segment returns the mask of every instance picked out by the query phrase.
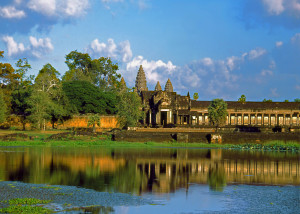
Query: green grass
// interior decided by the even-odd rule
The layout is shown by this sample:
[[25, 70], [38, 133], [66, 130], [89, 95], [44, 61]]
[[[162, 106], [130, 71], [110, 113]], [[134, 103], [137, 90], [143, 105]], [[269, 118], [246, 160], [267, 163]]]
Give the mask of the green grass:
[[35, 206], [33, 205], [46, 204], [52, 201], [48, 200], [42, 200], [34, 198], [14, 198], [16, 199], [11, 199], [7, 201], [2, 201], [2, 202], [10, 204], [8, 205], [10, 206], [0, 209], [0, 213], [26, 213], [30, 214], [49, 213], [53, 213], [53, 211], [49, 209], [39, 206]]

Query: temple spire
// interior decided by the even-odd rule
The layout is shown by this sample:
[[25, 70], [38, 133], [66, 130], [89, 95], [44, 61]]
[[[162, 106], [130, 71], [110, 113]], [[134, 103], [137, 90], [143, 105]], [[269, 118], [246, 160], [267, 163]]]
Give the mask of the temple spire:
[[173, 92], [173, 87], [171, 82], [170, 79], [168, 79], [165, 86], [165, 91], [168, 92]]
[[162, 89], [160, 84], [158, 80], [157, 83], [155, 87], [155, 91], [161, 91]]
[[135, 84], [135, 88], [136, 88], [138, 93], [140, 94], [141, 91], [148, 91], [146, 79], [145, 73], [141, 64], [140, 67], [138, 71]]

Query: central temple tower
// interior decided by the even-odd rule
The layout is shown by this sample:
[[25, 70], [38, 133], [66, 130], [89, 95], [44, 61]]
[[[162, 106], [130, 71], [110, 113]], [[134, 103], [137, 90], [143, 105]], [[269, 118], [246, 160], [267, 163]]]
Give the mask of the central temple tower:
[[142, 91], [148, 91], [146, 79], [145, 73], [141, 64], [140, 67], [138, 71], [137, 77], [136, 78], [135, 87], [139, 95], [141, 92]]

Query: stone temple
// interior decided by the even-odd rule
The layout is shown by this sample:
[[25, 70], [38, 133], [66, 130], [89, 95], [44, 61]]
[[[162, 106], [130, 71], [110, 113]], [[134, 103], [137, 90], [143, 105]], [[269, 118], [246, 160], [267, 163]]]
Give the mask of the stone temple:
[[[144, 127], [193, 127], [198, 128], [210, 126], [210, 123], [208, 117], [208, 106], [210, 105], [210, 101], [201, 101], [193, 100], [189, 95], [185, 96], [180, 95], [173, 91], [173, 86], [170, 79], [167, 81], [163, 91], [159, 82], [157, 82], [154, 91], [148, 90], [145, 73], [141, 65], [136, 78], [135, 87], [141, 98], [143, 106], [144, 116], [143, 120], [141, 122]], [[289, 130], [299, 130], [300, 122], [299, 114], [300, 114], [300, 102], [250, 102], [226, 101], [228, 114], [225, 127], [235, 127], [239, 126], [254, 127], [269, 127], [271, 130], [277, 127], [279, 131]]]

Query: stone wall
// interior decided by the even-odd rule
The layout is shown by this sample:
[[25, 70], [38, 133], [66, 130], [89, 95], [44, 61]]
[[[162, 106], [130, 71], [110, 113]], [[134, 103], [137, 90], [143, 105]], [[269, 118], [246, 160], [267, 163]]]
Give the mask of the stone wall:
[[[87, 128], [88, 119], [89, 115], [77, 115], [79, 116], [74, 116], [70, 119], [65, 121], [62, 123], [55, 123], [55, 128], [60, 129], [82, 128]], [[104, 116], [100, 116], [100, 127], [96, 126], [97, 130], [104, 129], [109, 129], [118, 128], [118, 123], [117, 118], [116, 116], [112, 116], [102, 115]], [[21, 121], [19, 117], [15, 115], [11, 115], [9, 119], [5, 124], [0, 124], [5, 128], [14, 127], [22, 130], [22, 126]], [[52, 125], [49, 121], [47, 122], [46, 123], [46, 129], [52, 129]], [[28, 122], [26, 125], [26, 129], [30, 129], [30, 125]]]
[[[178, 133], [170, 132], [148, 132], [126, 131], [121, 131], [113, 135], [113, 140], [119, 141], [138, 142], [170, 142], [175, 141], [185, 143], [210, 143], [212, 135], [215, 135], [215, 133], [191, 132], [176, 132]], [[233, 133], [218, 133], [221, 137], [221, 141], [219, 138], [215, 143], [229, 144], [252, 143], [262, 143], [270, 141], [291, 141], [300, 142], [300, 132], [290, 133], [245, 133], [235, 132]]]

